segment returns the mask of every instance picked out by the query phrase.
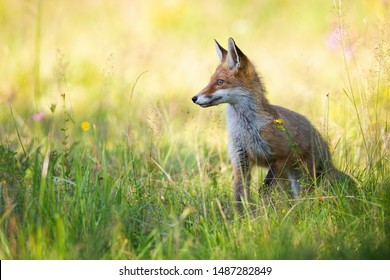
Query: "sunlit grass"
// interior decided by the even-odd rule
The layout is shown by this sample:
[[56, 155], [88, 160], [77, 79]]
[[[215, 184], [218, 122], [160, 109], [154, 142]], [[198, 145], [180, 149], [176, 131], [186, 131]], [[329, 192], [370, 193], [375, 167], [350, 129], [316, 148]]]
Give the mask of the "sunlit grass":
[[[39, 2], [4, 1], [0, 5], [1, 24], [0, 41], [0, 253], [0, 259], [332, 259], [356, 259], [389, 258], [390, 169], [389, 164], [389, 121], [390, 79], [388, 6], [382, 1], [345, 3], [337, 1], [304, 1], [298, 6], [295, 1], [232, 1], [229, 5], [214, 1], [110, 1], [73, 3], [69, 1]], [[232, 172], [227, 153], [227, 136], [223, 106], [204, 109], [194, 106], [189, 98], [205, 86], [218, 61], [214, 52], [213, 38], [222, 42], [232, 35], [240, 47], [253, 61], [264, 79], [271, 103], [281, 105], [306, 115], [328, 140], [336, 165], [357, 178], [360, 183], [355, 188], [338, 182], [324, 190], [319, 188], [298, 200], [292, 199], [281, 190], [276, 190], [269, 204], [255, 194], [264, 177], [264, 170], [254, 169], [252, 201], [247, 205], [245, 218], [234, 212], [232, 193]]]

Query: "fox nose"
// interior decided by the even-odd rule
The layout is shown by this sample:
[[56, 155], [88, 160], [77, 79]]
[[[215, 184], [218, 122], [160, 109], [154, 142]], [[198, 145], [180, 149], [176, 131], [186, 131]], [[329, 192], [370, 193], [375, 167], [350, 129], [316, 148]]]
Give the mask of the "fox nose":
[[196, 103], [198, 97], [197, 96], [193, 96], [192, 99], [193, 102]]

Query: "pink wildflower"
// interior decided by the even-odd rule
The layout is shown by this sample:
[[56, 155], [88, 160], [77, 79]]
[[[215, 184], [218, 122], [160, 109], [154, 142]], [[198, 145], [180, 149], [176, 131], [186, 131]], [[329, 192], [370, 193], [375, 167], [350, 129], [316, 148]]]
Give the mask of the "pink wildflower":
[[34, 113], [32, 116], [33, 121], [35, 121], [39, 122], [43, 120], [44, 118], [45, 117], [43, 112], [37, 112], [39, 113]]

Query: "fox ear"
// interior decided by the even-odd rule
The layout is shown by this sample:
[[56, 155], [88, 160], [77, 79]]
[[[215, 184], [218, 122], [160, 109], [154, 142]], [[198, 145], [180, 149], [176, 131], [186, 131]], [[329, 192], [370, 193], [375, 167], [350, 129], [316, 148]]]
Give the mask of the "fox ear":
[[217, 54], [219, 58], [220, 63], [221, 63], [225, 60], [227, 53], [227, 52], [214, 38], [215, 47]]
[[228, 43], [228, 65], [230, 70], [232, 70], [241, 66], [241, 58], [245, 57], [241, 50], [237, 47], [233, 39], [234, 38], [229, 38]]

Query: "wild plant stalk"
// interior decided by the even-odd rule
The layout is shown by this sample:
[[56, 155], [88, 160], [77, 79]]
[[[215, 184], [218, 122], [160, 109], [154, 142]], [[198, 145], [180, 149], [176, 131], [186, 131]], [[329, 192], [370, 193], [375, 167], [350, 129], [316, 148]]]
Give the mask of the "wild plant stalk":
[[[41, 64], [40, 66], [41, 48], [41, 38], [42, 16], [42, 0], [37, 0], [36, 7], [35, 29], [34, 48], [34, 66], [33, 70], [34, 84], [34, 93], [33, 108], [34, 112], [37, 112], [41, 92], [40, 85], [41, 75], [40, 77], [40, 72]], [[38, 129], [38, 123], [34, 123], [33, 144], [36, 140], [37, 136], [36, 134]]]
[[66, 94], [62, 92], [61, 96], [62, 100], [63, 118], [63, 128], [62, 126], [61, 130], [63, 133], [62, 145], [63, 149], [63, 158], [62, 162], [63, 178], [65, 179], [69, 178], [70, 172], [68, 161], [69, 150], [68, 141], [69, 136], [68, 131], [68, 126], [70, 119], [67, 111], [66, 100]]
[[37, 108], [37, 104], [40, 96], [40, 65], [41, 43], [41, 39], [42, 7], [42, 2], [41, 0], [37, 0], [36, 15], [35, 37], [34, 54], [34, 85], [35, 109]]
[[343, 90], [344, 95], [345, 94], [352, 104], [357, 118], [360, 132], [362, 139], [366, 152], [369, 165], [372, 161], [372, 158], [369, 149], [366, 137], [366, 133], [363, 127], [362, 120], [360, 114], [355, 97], [354, 90], [352, 83], [352, 79], [350, 73], [349, 66], [348, 66], [346, 53], [347, 51], [348, 39], [344, 33], [344, 25], [342, 19], [343, 15], [342, 8], [342, 0], [337, 0], [339, 1], [334, 0], [334, 6], [336, 7], [338, 14], [338, 29], [340, 33], [339, 37], [341, 45], [343, 58], [343, 62], [348, 81], [349, 93], [345, 90]]
[[[59, 48], [57, 51], [57, 61], [55, 69], [55, 74], [57, 85], [58, 91], [63, 93], [60, 94], [62, 105], [63, 120], [61, 129], [62, 133], [62, 142], [61, 140], [63, 154], [62, 159], [62, 169], [64, 182], [67, 182], [67, 179], [69, 179], [70, 172], [69, 167], [69, 132], [69, 124], [73, 121], [69, 113], [67, 104], [70, 96], [66, 94], [69, 92], [67, 70], [68, 72], [69, 62]], [[54, 113], [56, 106], [54, 103], [50, 108], [53, 114]]]
[[18, 140], [20, 144], [23, 151], [25, 158], [27, 155], [27, 154], [23, 143], [21, 137], [16, 121], [12, 107], [12, 106], [9, 102], [9, 106], [13, 121], [15, 129], [17, 134]]

